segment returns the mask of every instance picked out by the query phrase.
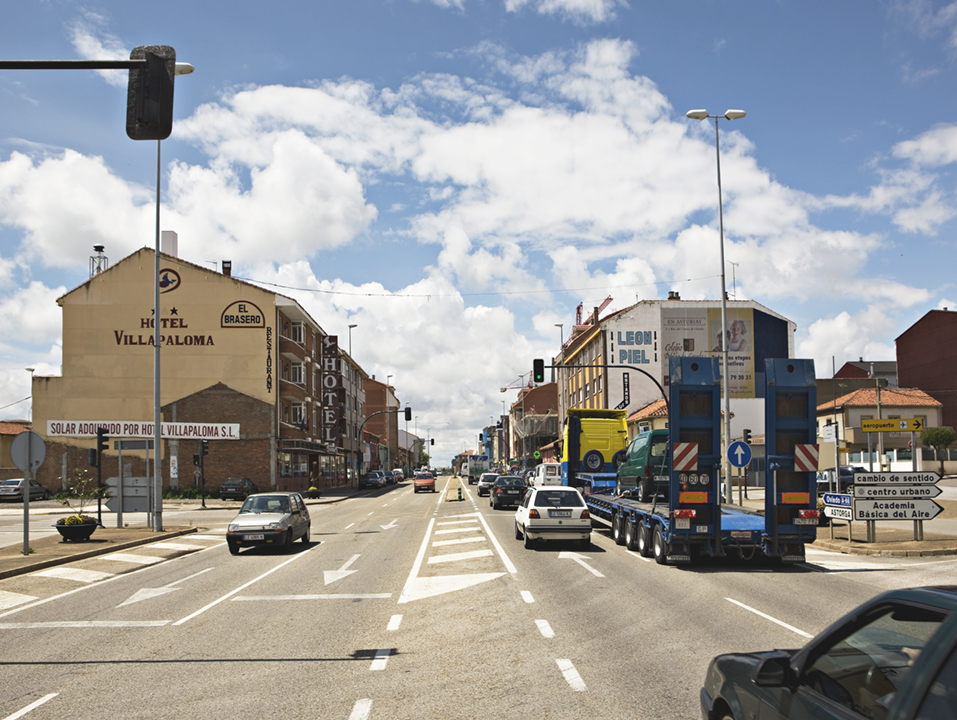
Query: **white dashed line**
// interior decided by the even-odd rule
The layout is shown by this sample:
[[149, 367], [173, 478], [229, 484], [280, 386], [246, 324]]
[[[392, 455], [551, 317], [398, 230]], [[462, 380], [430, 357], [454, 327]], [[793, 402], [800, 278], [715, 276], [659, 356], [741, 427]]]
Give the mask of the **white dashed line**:
[[392, 616], [387, 627], [387, 631], [397, 631], [402, 621], [403, 615], [397, 614]]
[[555, 634], [547, 620], [539, 619], [534, 621], [535, 622], [542, 636], [548, 639], [554, 638]]
[[13, 714], [6, 717], [4, 720], [16, 720], [24, 716], [30, 712], [58, 695], [58, 693], [52, 693], [45, 696], [25, 707]]
[[391, 654], [391, 649], [385, 648], [387, 649], [380, 649], [376, 651], [375, 658], [370, 667], [370, 671], [381, 671], [386, 669], [387, 662]]
[[529, 591], [521, 591], [521, 596], [525, 603], [530, 604], [535, 602], [535, 601], [532, 595]]
[[356, 702], [352, 711], [349, 717], [349, 720], [367, 720], [370, 715], [372, 704], [372, 699], [361, 699]]
[[577, 692], [582, 692], [588, 689], [572, 662], [568, 659], [556, 659], [556, 662], [566, 680], [572, 689]]

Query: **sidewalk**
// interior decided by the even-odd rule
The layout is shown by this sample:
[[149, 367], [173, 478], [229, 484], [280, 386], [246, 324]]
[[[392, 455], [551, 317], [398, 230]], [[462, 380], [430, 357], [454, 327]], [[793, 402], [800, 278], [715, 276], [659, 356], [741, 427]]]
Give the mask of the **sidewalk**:
[[[33, 572], [54, 566], [197, 532], [199, 527], [167, 527], [161, 532], [155, 532], [144, 524], [120, 528], [110, 526], [115, 517], [111, 512], [109, 521], [104, 517], [104, 527], [97, 528], [89, 540], [80, 542], [65, 542], [58, 534], [30, 538], [29, 545], [33, 552], [24, 556], [22, 543], [0, 547], [0, 579]], [[357, 490], [346, 486], [324, 489], [320, 499], [305, 499], [307, 507], [337, 503], [352, 497], [373, 492], [367, 489]], [[163, 512], [186, 509], [200, 510], [203, 502], [199, 499], [177, 500], [164, 500]], [[31, 515], [47, 515], [54, 516], [70, 514], [76, 511], [62, 506], [33, 507], [38, 503], [31, 503]], [[204, 499], [207, 509], [225, 510], [230, 509], [238, 512], [240, 505], [239, 501], [222, 501], [217, 497]], [[3, 515], [22, 514], [22, 504], [10, 504], [3, 509], [14, 511]]]

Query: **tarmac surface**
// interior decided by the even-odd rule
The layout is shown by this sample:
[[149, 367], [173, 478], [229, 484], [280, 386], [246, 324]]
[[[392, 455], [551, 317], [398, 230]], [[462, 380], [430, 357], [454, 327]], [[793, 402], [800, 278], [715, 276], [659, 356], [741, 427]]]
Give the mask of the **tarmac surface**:
[[[22, 543], [0, 547], [0, 579], [33, 572], [49, 567], [197, 532], [197, 527], [165, 527], [161, 533], [143, 525], [118, 528], [109, 526], [109, 519], [104, 527], [99, 527], [88, 541], [68, 542], [55, 535], [32, 538], [29, 544], [32, 553], [24, 556]], [[957, 554], [957, 534], [934, 532], [935, 522], [925, 522], [924, 541], [914, 541], [913, 523], [879, 523], [876, 532], [877, 542], [865, 543], [865, 523], [854, 523], [852, 527], [845, 523], [818, 528], [817, 539], [811, 546], [817, 549], [846, 554], [906, 557], [920, 557]], [[323, 489], [323, 498], [306, 500], [307, 506], [337, 503], [350, 497], [373, 494], [375, 490], [344, 488]], [[945, 510], [938, 517], [949, 521], [940, 525], [946, 528], [957, 527], [957, 502], [937, 499]], [[743, 505], [751, 510], [763, 508], [763, 489], [750, 488]], [[200, 500], [164, 500], [164, 509], [200, 509]], [[460, 500], [459, 483], [453, 482], [448, 485], [445, 500], [451, 502]], [[239, 507], [234, 503], [228, 505], [216, 498], [206, 498], [207, 508]], [[36, 507], [37, 512], [52, 515], [75, 512], [61, 507], [51, 509]], [[22, 504], [8, 503], [7, 508], [22, 513]], [[32, 509], [42, 503], [31, 503]]]

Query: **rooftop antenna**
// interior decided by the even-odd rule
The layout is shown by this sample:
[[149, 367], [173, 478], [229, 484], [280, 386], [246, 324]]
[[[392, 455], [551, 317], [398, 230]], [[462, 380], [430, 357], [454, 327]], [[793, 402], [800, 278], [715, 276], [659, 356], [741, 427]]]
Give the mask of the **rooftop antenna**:
[[90, 257], [90, 278], [108, 268], [109, 264], [109, 260], [104, 253], [105, 245], [94, 245], [94, 249], [95, 255]]

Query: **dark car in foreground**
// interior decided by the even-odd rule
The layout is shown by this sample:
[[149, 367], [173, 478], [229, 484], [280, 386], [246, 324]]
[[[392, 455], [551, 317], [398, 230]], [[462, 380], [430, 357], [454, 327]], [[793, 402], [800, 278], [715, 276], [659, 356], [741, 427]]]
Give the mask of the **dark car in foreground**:
[[834, 468], [832, 467], [818, 472], [816, 478], [818, 494], [826, 492], [845, 493], [850, 492], [850, 487], [853, 485], [855, 472], [862, 473], [868, 472], [867, 468], [861, 466], [841, 465], [839, 469], [838, 479], [834, 478]]
[[238, 554], [241, 548], [262, 545], [280, 547], [290, 552], [294, 542], [300, 538], [305, 545], [310, 543], [311, 522], [308, 510], [299, 493], [291, 492], [274, 492], [252, 495], [245, 500], [236, 518], [228, 525], [226, 538], [229, 551], [234, 555]]
[[524, 477], [516, 476], [499, 476], [491, 486], [489, 496], [489, 505], [494, 509], [506, 506], [516, 507], [521, 503], [530, 487]]
[[842, 617], [801, 649], [719, 655], [711, 661], [700, 696], [703, 720], [824, 720], [940, 720], [957, 717], [957, 586], [902, 589], [885, 592]]
[[221, 500], [233, 499], [244, 500], [250, 495], [258, 492], [256, 485], [248, 478], [228, 478], [225, 482], [220, 485], [219, 492]]

